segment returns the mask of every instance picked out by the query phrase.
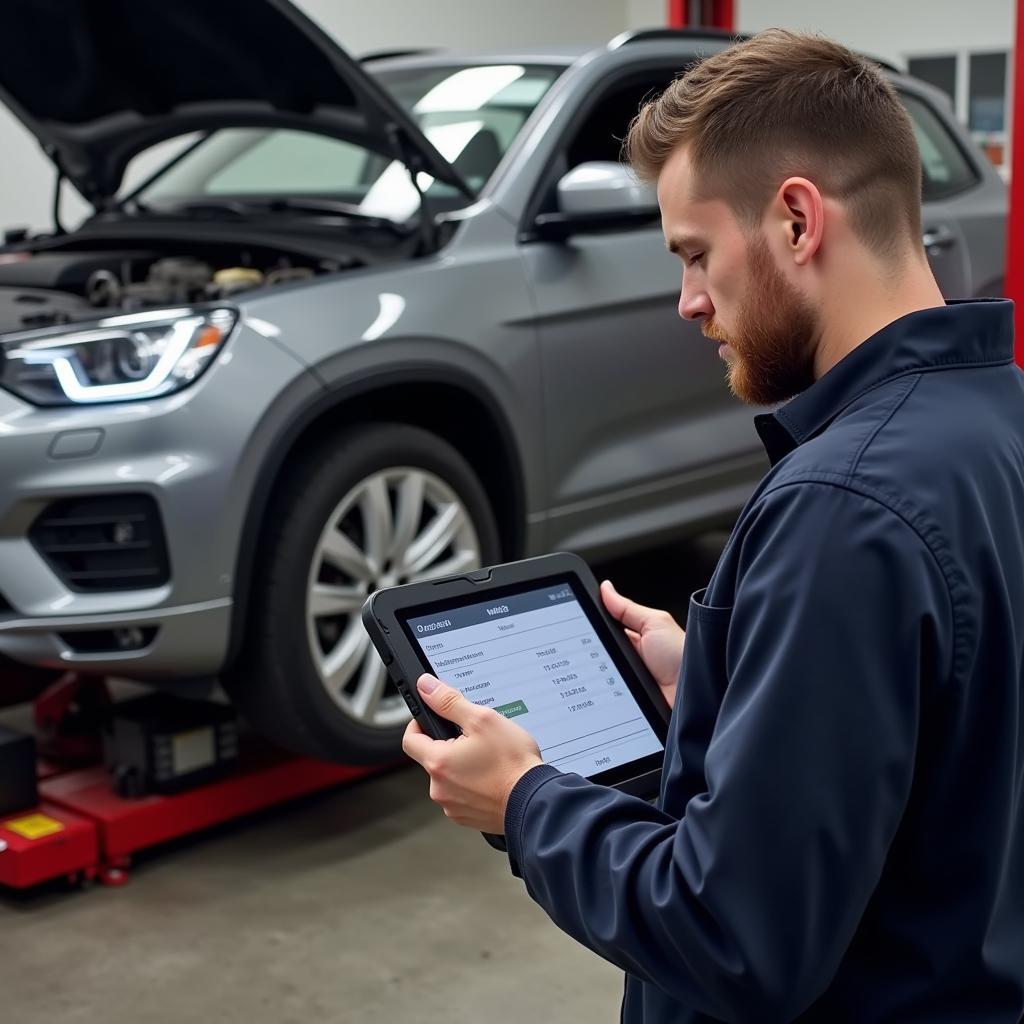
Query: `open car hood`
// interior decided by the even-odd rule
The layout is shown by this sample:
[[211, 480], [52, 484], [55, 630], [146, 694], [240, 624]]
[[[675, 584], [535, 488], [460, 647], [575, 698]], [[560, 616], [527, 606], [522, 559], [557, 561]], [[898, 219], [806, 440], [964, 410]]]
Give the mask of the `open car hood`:
[[103, 208], [117, 193], [130, 158], [156, 143], [189, 132], [228, 127], [285, 127], [338, 137], [399, 160], [473, 196], [462, 177], [434, 147], [398, 103], [360, 65], [287, 0], [4, 0], [0, 7], [0, 97], [38, 139], [56, 165], [94, 207]]

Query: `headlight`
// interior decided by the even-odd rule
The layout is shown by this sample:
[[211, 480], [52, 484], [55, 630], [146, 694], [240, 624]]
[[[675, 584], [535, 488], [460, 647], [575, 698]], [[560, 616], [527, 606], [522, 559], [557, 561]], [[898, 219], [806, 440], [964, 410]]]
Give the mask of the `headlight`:
[[93, 323], [72, 325], [8, 336], [0, 345], [3, 355], [0, 385], [37, 405], [73, 405], [155, 398], [178, 391], [197, 379], [216, 355], [233, 328], [237, 316], [229, 309], [174, 309], [111, 317]]

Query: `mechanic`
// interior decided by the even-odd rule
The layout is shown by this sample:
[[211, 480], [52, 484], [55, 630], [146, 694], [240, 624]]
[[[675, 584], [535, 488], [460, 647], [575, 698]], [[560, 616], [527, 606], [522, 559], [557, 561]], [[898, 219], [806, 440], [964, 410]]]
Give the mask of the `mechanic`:
[[685, 634], [667, 613], [638, 606], [604, 583], [601, 593], [674, 705], [660, 798], [656, 806], [545, 766], [526, 731], [427, 675], [418, 682], [426, 702], [465, 731], [458, 740], [436, 743], [410, 724], [404, 749], [430, 773], [432, 798], [460, 825], [506, 836], [513, 869], [558, 927], [627, 972], [624, 1021], [1019, 1022], [1024, 1009], [1024, 376], [1012, 363], [1012, 303], [998, 300], [944, 303], [922, 248], [921, 168], [911, 124], [890, 84], [868, 62], [827, 39], [772, 30], [703, 60], [642, 110], [627, 138], [627, 156], [641, 176], [656, 181], [666, 242], [684, 263], [679, 313], [719, 344], [734, 394], [758, 405], [788, 404], [755, 419], [772, 467], [742, 513], [707, 588], [691, 598]]

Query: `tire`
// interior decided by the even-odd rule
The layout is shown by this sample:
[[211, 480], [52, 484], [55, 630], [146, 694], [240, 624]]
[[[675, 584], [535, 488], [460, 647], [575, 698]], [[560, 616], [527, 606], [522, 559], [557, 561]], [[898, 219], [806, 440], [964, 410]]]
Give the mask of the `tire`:
[[257, 550], [253, 592], [242, 655], [223, 681], [238, 709], [263, 735], [298, 753], [340, 763], [377, 764], [397, 757], [408, 715], [403, 701], [376, 654], [361, 624], [360, 613], [365, 597], [381, 586], [464, 571], [501, 560], [497, 525], [484, 490], [466, 460], [446, 441], [420, 428], [401, 424], [374, 424], [331, 435], [292, 465], [272, 498]]

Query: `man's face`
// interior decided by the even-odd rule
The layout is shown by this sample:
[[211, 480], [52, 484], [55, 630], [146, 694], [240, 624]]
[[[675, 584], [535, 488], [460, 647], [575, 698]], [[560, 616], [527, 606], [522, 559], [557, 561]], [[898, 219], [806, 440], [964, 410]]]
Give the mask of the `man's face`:
[[818, 316], [812, 306], [780, 270], [762, 229], [752, 234], [742, 226], [725, 200], [694, 199], [693, 177], [685, 147], [672, 154], [658, 178], [658, 195], [666, 243], [684, 262], [679, 312], [683, 318], [700, 321], [702, 334], [719, 344], [719, 353], [726, 362], [728, 385], [739, 398], [752, 404], [769, 405], [785, 401], [809, 387], [814, 382], [814, 351], [819, 332]]

